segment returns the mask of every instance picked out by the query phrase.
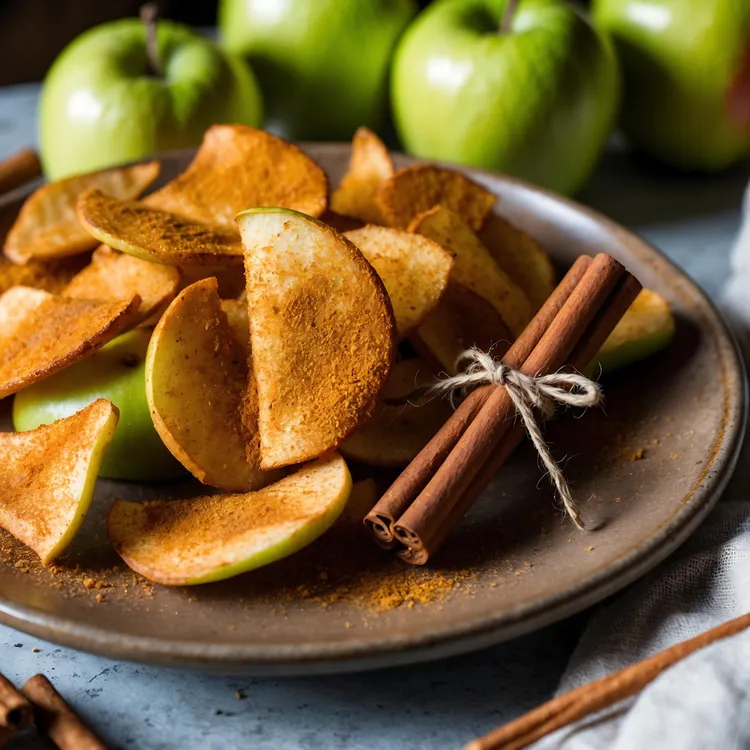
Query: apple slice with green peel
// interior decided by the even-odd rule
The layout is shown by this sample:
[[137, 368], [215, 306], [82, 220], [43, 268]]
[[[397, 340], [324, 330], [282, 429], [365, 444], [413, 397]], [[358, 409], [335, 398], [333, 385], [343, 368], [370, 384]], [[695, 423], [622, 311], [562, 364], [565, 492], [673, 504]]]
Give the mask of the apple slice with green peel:
[[13, 262], [23, 264], [32, 259], [49, 259], [66, 257], [92, 250], [98, 243], [80, 224], [76, 215], [76, 206], [79, 196], [88, 189], [97, 188], [110, 195], [125, 199], [137, 198], [158, 176], [160, 166], [158, 162], [143, 164], [80, 175], [43, 185], [30, 196], [24, 204], [6, 238], [4, 248], [5, 255]]
[[182, 277], [179, 268], [152, 263], [132, 256], [120, 253], [106, 246], [102, 246], [94, 252], [91, 263], [73, 278], [62, 293], [66, 297], [82, 299], [113, 300], [127, 298], [137, 295], [142, 299], [138, 314], [141, 323], [146, 322], [163, 311], [175, 296], [180, 287]]
[[259, 439], [257, 432], [257, 403], [254, 415], [243, 415], [249, 378], [246, 350], [240, 346], [222, 308], [215, 279], [205, 279], [183, 290], [167, 309], [153, 332], [146, 360], [146, 394], [155, 428], [172, 454], [202, 483], [229, 491], [246, 491], [259, 488], [276, 478], [259, 469], [260, 460]]
[[169, 479], [183, 476], [187, 473], [166, 448], [153, 425], [146, 396], [145, 381], [145, 362], [151, 331], [140, 328], [119, 336], [88, 357], [41, 381], [25, 388], [15, 395], [13, 403], [13, 423], [16, 430], [27, 431], [73, 415], [97, 399], [104, 398], [119, 408], [119, 419], [117, 430], [101, 463], [99, 473], [101, 477], [133, 481], [148, 481]]
[[140, 297], [110, 302], [71, 299], [24, 287], [15, 287], [0, 296], [0, 398], [4, 398], [36, 382], [54, 374], [89, 355], [136, 323]]
[[388, 377], [395, 352], [395, 321], [386, 290], [373, 268], [352, 242], [320, 221], [287, 209], [251, 209], [240, 214], [237, 219], [244, 245], [253, 368], [258, 388], [261, 469], [277, 468], [309, 460], [337, 447], [360, 425], [372, 415], [379, 394]]
[[107, 523], [108, 535], [116, 551], [132, 569], [149, 579], [167, 585], [191, 585], [222, 580], [269, 564], [290, 555], [314, 541], [333, 524], [345, 508], [352, 486], [351, 476], [343, 458], [334, 453], [301, 467], [296, 473], [260, 490], [244, 494], [218, 495], [186, 500], [159, 500], [143, 503], [116, 501], [109, 513]]
[[479, 238], [503, 270], [521, 287], [535, 310], [539, 309], [555, 289], [556, 283], [555, 269], [549, 256], [533, 238], [500, 216], [492, 214], [479, 234]]
[[643, 289], [605, 342], [590, 368], [594, 371], [611, 372], [648, 357], [666, 347], [674, 336], [675, 322], [667, 301], [655, 292], [648, 289]]
[[93, 238], [110, 247], [146, 261], [168, 265], [202, 266], [216, 264], [241, 266], [242, 246], [235, 230], [222, 226], [200, 223], [148, 206], [144, 202], [119, 200], [106, 195], [99, 190], [93, 189], [82, 194], [78, 200], [77, 212], [80, 223]]
[[491, 303], [516, 336], [521, 333], [533, 315], [533, 308], [524, 292], [498, 264], [464, 219], [454, 211], [443, 206], [436, 206], [414, 218], [408, 230], [432, 239], [454, 255], [453, 279], [483, 297]]
[[101, 460], [117, 426], [119, 410], [108, 401], [100, 399], [72, 416], [28, 432], [14, 433], [0, 433], [0, 525], [33, 550], [45, 565], [49, 563], [69, 545], [81, 525], [90, 505]]
[[400, 230], [373, 225], [346, 232], [344, 236], [353, 242], [375, 269], [384, 284], [393, 307], [399, 338], [404, 339], [412, 329], [418, 326], [437, 305], [447, 285], [453, 262], [453, 256], [440, 245], [425, 237]]

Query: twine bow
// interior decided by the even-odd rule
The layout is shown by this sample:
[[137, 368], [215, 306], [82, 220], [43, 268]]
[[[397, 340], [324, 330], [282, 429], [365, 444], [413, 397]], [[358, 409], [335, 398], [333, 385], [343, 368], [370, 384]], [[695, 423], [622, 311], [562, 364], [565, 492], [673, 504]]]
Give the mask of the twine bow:
[[441, 380], [429, 388], [435, 394], [448, 394], [452, 400], [456, 393], [473, 386], [492, 384], [505, 388], [523, 422], [525, 427], [559, 497], [569, 516], [580, 530], [586, 528], [562, 470], [552, 456], [534, 414], [535, 408], [545, 420], [551, 418], [559, 405], [587, 408], [599, 405], [604, 399], [599, 385], [583, 375], [563, 372], [539, 376], [529, 376], [476, 348], [471, 348], [462, 353], [457, 361], [458, 365], [469, 363], [458, 375]]

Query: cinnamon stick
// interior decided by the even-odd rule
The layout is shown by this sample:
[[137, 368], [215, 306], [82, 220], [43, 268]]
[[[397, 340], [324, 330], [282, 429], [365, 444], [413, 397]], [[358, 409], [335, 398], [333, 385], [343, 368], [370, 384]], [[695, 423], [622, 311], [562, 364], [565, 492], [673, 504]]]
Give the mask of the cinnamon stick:
[[[570, 364], [573, 369], [581, 371], [588, 366], [640, 291], [642, 286], [632, 275], [627, 274], [617, 286], [602, 310], [593, 320], [585, 335], [570, 357]], [[440, 547], [450, 532], [478, 498], [518, 445], [524, 440], [526, 433], [524, 425], [519, 423], [513, 426], [486, 463], [440, 528], [435, 532], [431, 544], [432, 554]], [[420, 548], [405, 547], [397, 553], [406, 562], [421, 564], [424, 553]]]
[[[457, 408], [441, 429], [400, 475], [364, 519], [365, 526], [369, 529], [374, 540], [382, 547], [391, 548], [395, 545], [393, 526], [417, 496], [424, 488], [485, 404], [494, 386], [487, 385], [477, 388], [469, 394]], [[536, 315], [505, 355], [503, 360], [513, 367], [520, 367], [537, 345], [541, 338], [581, 280], [593, 260], [587, 256], [580, 256]]]
[[[458, 503], [513, 425], [514, 406], [505, 388], [495, 387], [491, 392], [480, 412], [466, 430], [425, 488], [394, 525], [394, 536], [412, 551], [403, 558], [414, 564], [424, 564], [443, 539], [445, 523], [453, 516]], [[609, 256], [601, 254], [596, 257], [571, 295], [520, 369], [527, 375], [542, 375], [557, 370], [564, 365], [574, 348], [584, 336], [593, 319], [606, 302], [625, 272], [621, 264]]]
[[720, 625], [693, 638], [673, 646], [648, 658], [589, 684], [575, 689], [548, 702], [518, 719], [466, 745], [464, 750], [520, 750], [549, 734], [630, 697], [641, 690], [668, 668], [693, 653], [711, 644], [750, 628], [750, 612]]
[[0, 674], [0, 729], [13, 729], [19, 731], [29, 726], [33, 719], [33, 709], [27, 698], [6, 678]]
[[13, 154], [0, 162], [0, 195], [10, 191], [41, 175], [42, 171], [38, 155], [34, 149], [24, 148]]
[[44, 675], [38, 674], [28, 679], [23, 688], [23, 692], [33, 704], [36, 724], [38, 728], [50, 738], [60, 750], [108, 750], [107, 745], [87, 726], [76, 712], [63, 698]]

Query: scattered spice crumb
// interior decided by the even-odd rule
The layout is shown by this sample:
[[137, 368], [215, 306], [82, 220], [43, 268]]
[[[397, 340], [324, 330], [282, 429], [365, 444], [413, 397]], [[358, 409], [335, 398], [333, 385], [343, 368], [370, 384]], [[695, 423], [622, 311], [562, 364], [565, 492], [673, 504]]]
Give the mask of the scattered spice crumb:
[[595, 548], [591, 546], [585, 548], [587, 552], [591, 552], [594, 551]]
[[86, 578], [85, 578], [83, 582], [83, 586], [87, 589], [93, 589], [96, 584], [96, 583], [93, 578], [88, 577]]
[[100, 603], [105, 601], [106, 598], [104, 594], [100, 593], [99, 593], [95, 596], [95, 600]]
[[33, 649], [32, 647], [32, 652], [35, 653], [39, 653], [40, 651], [40, 649], [36, 647], [34, 647]]
[[671, 453], [670, 455], [670, 459], [673, 461], [679, 459], [679, 454], [675, 453]]
[[619, 497], [615, 497], [614, 500], [615, 503], [619, 503], [621, 502], [621, 498]]
[[244, 700], [246, 696], [245, 695], [241, 690], [237, 690], [235, 694], [235, 698], [238, 700]]

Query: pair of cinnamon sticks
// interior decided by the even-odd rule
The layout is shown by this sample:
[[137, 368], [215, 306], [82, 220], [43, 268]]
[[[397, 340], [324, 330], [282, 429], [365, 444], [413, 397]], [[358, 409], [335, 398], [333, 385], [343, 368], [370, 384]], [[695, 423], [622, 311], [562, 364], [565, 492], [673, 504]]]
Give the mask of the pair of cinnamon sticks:
[[[443, 427], [402, 473], [365, 518], [364, 522], [379, 546], [396, 549], [400, 558], [409, 563], [422, 565], [438, 550], [452, 529], [465, 514], [523, 438], [525, 427], [512, 421], [516, 410], [504, 386], [479, 386], [467, 396]], [[548, 300], [503, 357], [504, 363], [530, 376], [546, 375], [568, 366], [580, 371], [588, 366], [641, 289], [640, 283], [611, 256], [601, 254], [593, 258], [580, 256]]]
[[737, 634], [750, 628], [750, 614], [745, 614], [681, 643], [675, 645], [648, 658], [589, 684], [575, 689], [545, 704], [514, 721], [466, 745], [465, 750], [521, 750], [548, 735], [635, 695], [668, 668], [689, 655], [717, 641]]
[[44, 675], [38, 674], [30, 678], [20, 691], [0, 673], [0, 748], [33, 723], [61, 750], [107, 750], [106, 744], [91, 730], [87, 727], [75, 711], [62, 697]]

